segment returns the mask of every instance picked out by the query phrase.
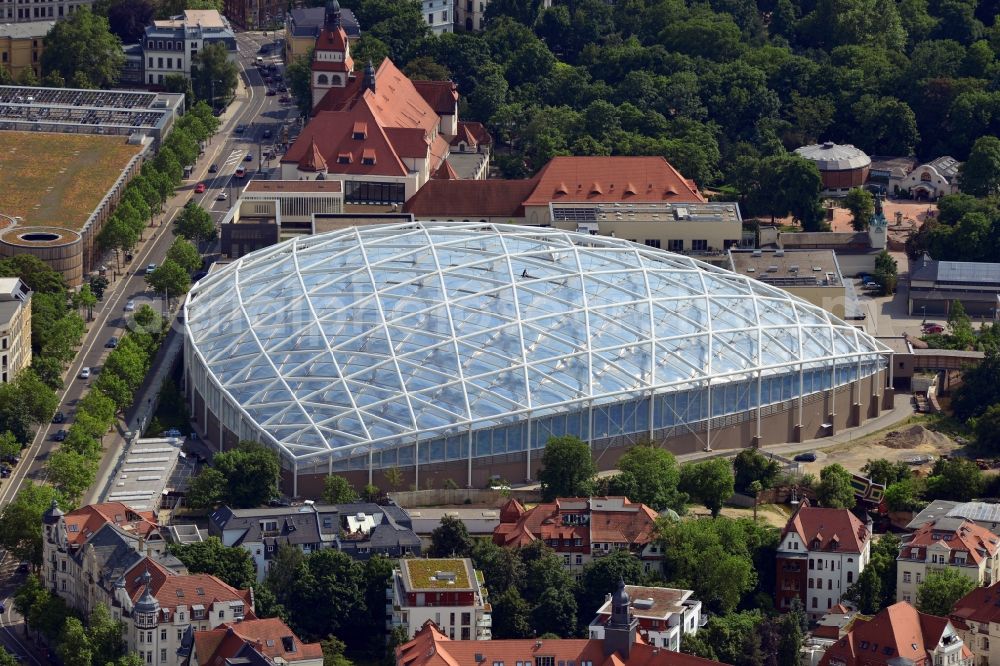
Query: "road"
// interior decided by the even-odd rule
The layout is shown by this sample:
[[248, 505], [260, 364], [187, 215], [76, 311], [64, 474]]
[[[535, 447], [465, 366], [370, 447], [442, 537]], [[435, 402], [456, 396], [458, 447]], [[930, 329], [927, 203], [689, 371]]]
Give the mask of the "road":
[[[161, 264], [174, 238], [170, 230], [172, 222], [183, 206], [193, 198], [210, 211], [217, 225], [228, 210], [230, 202], [245, 183], [245, 179], [235, 179], [234, 174], [238, 167], [245, 167], [249, 179], [259, 167], [259, 152], [271, 145], [264, 135], [268, 129], [273, 137], [279, 137], [282, 125], [297, 114], [293, 106], [279, 103], [279, 95], [267, 96], [267, 84], [253, 64], [261, 45], [273, 41], [259, 33], [242, 33], [237, 36], [240, 51], [241, 85], [236, 98], [221, 119], [223, 123], [218, 133], [209, 141], [192, 174], [167, 203], [155, 226], [147, 227], [142, 241], [124, 275], [116, 277], [95, 309], [80, 349], [65, 375], [65, 388], [59, 392], [59, 410], [65, 414], [66, 423], [42, 425], [22, 455], [22, 459], [0, 488], [0, 508], [10, 503], [27, 480], [44, 481], [46, 460], [58, 445], [52, 438], [57, 431], [72, 424], [77, 402], [90, 388], [111, 350], [106, 344], [111, 337], [119, 338], [133, 322], [124, 307], [131, 300], [137, 309], [145, 302], [162, 311], [162, 300], [147, 289], [144, 279], [144, 269], [149, 264]], [[30, 641], [24, 639], [22, 620], [13, 611], [12, 596], [24, 576], [15, 572], [18, 563], [5, 553], [0, 558], [0, 597], [4, 610], [0, 615], [0, 641], [13, 652], [25, 656], [27, 661], [40, 666], [48, 662]], [[97, 476], [100, 481], [119, 456], [121, 439], [116, 436], [105, 438], [108, 445]], [[83, 367], [92, 369], [89, 381], [78, 378]], [[206, 184], [204, 193], [195, 193], [198, 183]], [[234, 130], [240, 124], [249, 128], [238, 135]], [[227, 192], [227, 201], [218, 200], [221, 192]], [[216, 165], [217, 172], [209, 173], [210, 165]], [[244, 161], [249, 153], [253, 160]]]

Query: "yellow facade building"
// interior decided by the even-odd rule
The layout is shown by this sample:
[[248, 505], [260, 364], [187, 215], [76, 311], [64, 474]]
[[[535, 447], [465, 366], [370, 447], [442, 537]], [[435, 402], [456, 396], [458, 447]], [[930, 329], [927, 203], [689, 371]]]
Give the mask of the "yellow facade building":
[[31, 344], [31, 291], [19, 278], [0, 278], [0, 381], [9, 382], [22, 370], [30, 365], [32, 359]]
[[0, 25], [0, 66], [7, 70], [15, 80], [27, 69], [32, 71], [36, 77], [41, 78], [41, 63], [44, 37], [54, 25], [55, 21], [31, 21], [33, 22], [4, 24]]

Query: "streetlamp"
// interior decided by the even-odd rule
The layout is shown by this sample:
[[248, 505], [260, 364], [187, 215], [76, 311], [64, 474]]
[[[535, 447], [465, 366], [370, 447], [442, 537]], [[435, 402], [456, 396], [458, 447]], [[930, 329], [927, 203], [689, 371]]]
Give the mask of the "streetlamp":
[[217, 80], [211, 77], [210, 81], [211, 99], [211, 106], [214, 111], [216, 107], [215, 104], [216, 97], [214, 91], [215, 82], [222, 83], [224, 82], [221, 79]]
[[926, 305], [921, 306], [921, 307], [923, 318], [923, 319], [922, 323], [926, 323]]

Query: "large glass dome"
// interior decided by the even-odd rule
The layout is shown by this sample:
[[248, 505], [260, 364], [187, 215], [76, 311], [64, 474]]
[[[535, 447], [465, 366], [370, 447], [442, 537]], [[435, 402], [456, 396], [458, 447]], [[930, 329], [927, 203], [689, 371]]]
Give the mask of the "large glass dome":
[[458, 223], [412, 223], [354, 228], [285, 242], [240, 258], [196, 284], [186, 302], [187, 355], [193, 381], [213, 411], [282, 449], [285, 459], [352, 469], [489, 455], [543, 446], [548, 435], [570, 433], [591, 440], [631, 432], [649, 433], [714, 416], [736, 413], [873, 375], [884, 363], [885, 348], [862, 332], [780, 289], [691, 259], [619, 239], [535, 227]]

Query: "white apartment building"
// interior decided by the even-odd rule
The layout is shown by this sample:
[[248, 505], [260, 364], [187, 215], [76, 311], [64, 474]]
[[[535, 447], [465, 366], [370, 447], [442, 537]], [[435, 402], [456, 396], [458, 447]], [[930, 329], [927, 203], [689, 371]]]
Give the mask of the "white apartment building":
[[988, 586], [997, 581], [1000, 570], [1000, 539], [997, 535], [975, 523], [960, 517], [941, 517], [926, 523], [901, 544], [897, 560], [897, 600], [916, 604], [919, 587], [926, 579], [929, 573], [942, 570], [946, 567], [953, 568], [969, 578], [978, 586]]
[[190, 79], [192, 66], [198, 54], [206, 45], [217, 42], [226, 43], [230, 59], [235, 61], [237, 54], [235, 35], [225, 17], [215, 10], [185, 10], [183, 15], [164, 20], [158, 20], [146, 28], [143, 41], [144, 77], [146, 85], [163, 86], [167, 75], [180, 74]]
[[401, 559], [392, 579], [391, 586], [387, 591], [387, 615], [391, 615], [391, 620], [387, 622], [387, 629], [402, 625], [406, 630], [407, 636], [412, 638], [428, 620], [433, 621], [440, 631], [453, 640], [491, 640], [492, 619], [486, 590], [482, 585], [481, 574], [473, 569], [471, 559]]
[[454, 32], [455, 22], [455, 13], [456, 9], [454, 0], [422, 0], [421, 5], [423, 15], [433, 34], [438, 35], [446, 33]]
[[[681, 649], [682, 635], [695, 635], [700, 627], [702, 605], [700, 601], [692, 598], [693, 591], [671, 588], [625, 585], [625, 590], [629, 597], [632, 616], [638, 620], [638, 632], [649, 645], [676, 651]], [[604, 603], [597, 612], [589, 627], [589, 639], [604, 639], [606, 626], [612, 617], [612, 595], [608, 594]]]
[[0, 278], [0, 382], [9, 382], [23, 369], [29, 366], [32, 360], [31, 341], [31, 292], [25, 283], [18, 278]]

